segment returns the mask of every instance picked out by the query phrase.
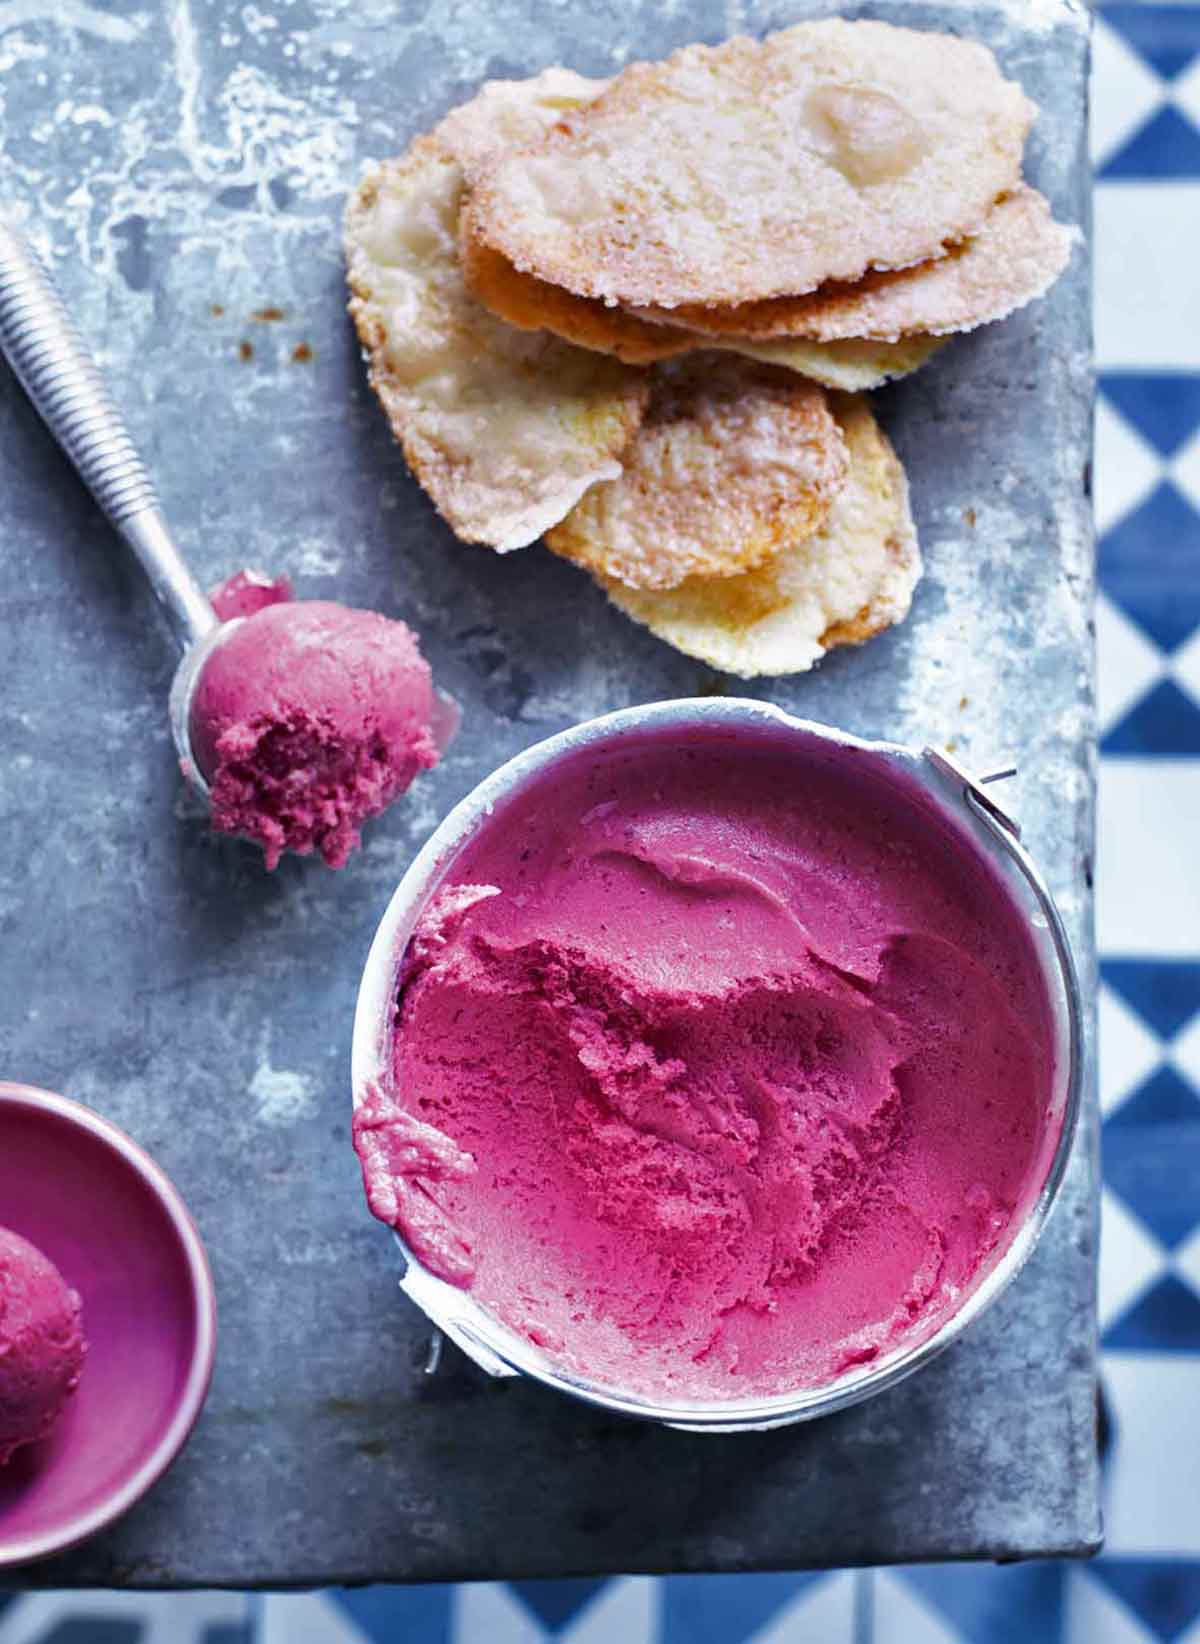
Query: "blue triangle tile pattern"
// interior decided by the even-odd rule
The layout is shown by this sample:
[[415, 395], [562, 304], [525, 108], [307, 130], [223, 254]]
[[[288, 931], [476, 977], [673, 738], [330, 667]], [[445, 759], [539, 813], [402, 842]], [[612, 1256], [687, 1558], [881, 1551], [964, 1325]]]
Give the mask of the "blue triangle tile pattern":
[[[996, 1566], [945, 1565], [912, 1568], [906, 1572], [906, 1581], [947, 1621], [964, 1644], [1011, 1644], [1018, 1636], [1023, 1644], [1061, 1644], [1065, 1584], [1063, 1567], [1047, 1563], [1040, 1565]], [[1020, 1616], [1019, 1633], [1013, 1618]]]
[[1120, 1141], [1112, 1134], [1127, 1128], [1153, 1125], [1162, 1126], [1200, 1122], [1200, 1091], [1170, 1065], [1163, 1064], [1111, 1113], [1105, 1124], [1105, 1138], [1112, 1138], [1107, 1145], [1118, 1146]]
[[1200, 1179], [1200, 1117], [1148, 1125], [1105, 1126], [1102, 1148], [1106, 1183], [1168, 1249], [1180, 1245], [1200, 1224], [1200, 1195], [1195, 1188]]
[[510, 1583], [512, 1590], [518, 1594], [524, 1603], [542, 1622], [553, 1636], [573, 1621], [607, 1583], [605, 1579], [569, 1579], [564, 1580], [516, 1581]]
[[1151, 1288], [1104, 1333], [1103, 1346], [1111, 1351], [1200, 1354], [1200, 1298], [1191, 1287], [1170, 1274]]
[[1164, 680], [1139, 700], [1125, 717], [1102, 739], [1101, 752], [1109, 756], [1154, 756], [1176, 758], [1200, 758], [1200, 703], [1171, 680]]
[[823, 1578], [813, 1573], [790, 1574], [691, 1576], [667, 1577], [662, 1582], [662, 1600], [659, 1644], [725, 1644], [732, 1638], [749, 1638], [764, 1628], [783, 1607]]
[[1200, 428], [1200, 376], [1179, 372], [1145, 373], [1122, 371], [1101, 373], [1098, 378], [1099, 391], [1130, 425], [1138, 431], [1163, 458], [1173, 457]]
[[1152, 1637], [1166, 1644], [1174, 1644], [1200, 1615], [1200, 1565], [1192, 1562], [1130, 1559], [1103, 1563], [1099, 1567], [1099, 1577], [1150, 1630]]
[[344, 1590], [334, 1595], [337, 1604], [369, 1639], [383, 1638], [410, 1639], [425, 1644], [453, 1644], [453, 1616], [454, 1588], [440, 1584], [399, 1589], [380, 1587]]
[[1164, 80], [1176, 79], [1200, 54], [1200, 20], [1195, 7], [1170, 4], [1120, 4], [1101, 7], [1101, 13], [1109, 27], [1115, 29]]
[[[1200, 932], [1174, 933], [1158, 955], [1151, 940], [1104, 956], [1103, 977], [1162, 1053], [1113, 1109], [1104, 1127], [1104, 1171], [1109, 1188], [1160, 1264], [1140, 1278], [1105, 1330], [1101, 1365], [1112, 1395], [1114, 1492], [1145, 1491], [1129, 1535], [1122, 1528], [1120, 1499], [1110, 1504], [1111, 1551], [1089, 1567], [936, 1567], [890, 1572], [913, 1596], [912, 1628], [899, 1640], [883, 1606], [869, 1603], [871, 1575], [860, 1576], [867, 1599], [838, 1632], [807, 1621], [837, 1578], [819, 1574], [671, 1577], [649, 1585], [644, 1621], [602, 1623], [611, 1582], [516, 1583], [500, 1620], [468, 1626], [464, 1595], [452, 1587], [370, 1588], [324, 1595], [304, 1638], [331, 1644], [689, 1644], [980, 1644], [1132, 1644], [1200, 1642], [1200, 1424], [1187, 1415], [1200, 1407], [1200, 1262], [1186, 1259], [1200, 1219], [1200, 1095], [1184, 1068], [1200, 1065], [1180, 1051], [1200, 1016]], [[1099, 392], [1161, 470], [1098, 544], [1102, 589], [1164, 661], [1163, 673], [1105, 729], [1100, 772], [1134, 760], [1144, 779], [1146, 812], [1170, 808], [1154, 792], [1158, 769], [1200, 768], [1195, 672], [1173, 671], [1183, 648], [1200, 628], [1200, 517], [1176, 468], [1200, 432], [1200, 372], [1194, 347], [1180, 366], [1171, 355], [1100, 373]], [[1141, 85], [1158, 87], [1135, 126], [1104, 159], [1098, 189], [1193, 189], [1200, 176], [1200, 0], [1166, 4], [1099, 5], [1098, 17], [1138, 60]], [[258, 1628], [229, 1622], [227, 1608], [177, 1626], [169, 1620], [170, 1598], [127, 1599], [141, 1615], [100, 1613], [85, 1594], [65, 1595], [66, 1611], [30, 1627], [33, 1599], [7, 1593], [0, 1596], [0, 1644], [196, 1644], [262, 1644]], [[1130, 1444], [1153, 1447], [1149, 1429], [1125, 1411], [1122, 1375], [1132, 1365], [1151, 1402], [1161, 1397], [1162, 1452], [1141, 1459]], [[1200, 230], [1162, 251], [1197, 303]], [[1154, 1504], [1175, 1471], [1184, 1479], [1180, 1508], [1162, 1528]], [[1096, 102], [1129, 96], [1127, 79], [1096, 85]], [[1086, 1635], [1072, 1619], [1075, 1603], [1090, 1620]], [[0, 407], [10, 399], [0, 375]], [[1169, 1389], [1185, 1388], [1173, 1406]]]
[[1163, 651], [1173, 651], [1200, 626], [1200, 517], [1170, 480], [1164, 480], [1146, 501], [1101, 538], [1098, 561], [1099, 579], [1104, 590]]
[[1105, 984], [1118, 993], [1154, 1033], [1164, 1040], [1173, 1039], [1200, 1011], [1200, 962], [1172, 960], [1101, 958], [1101, 973]]
[[1189, 178], [1200, 177], [1200, 132], [1193, 123], [1173, 107], [1165, 107], [1154, 116], [1101, 168], [1100, 177], [1104, 180], [1144, 180]]

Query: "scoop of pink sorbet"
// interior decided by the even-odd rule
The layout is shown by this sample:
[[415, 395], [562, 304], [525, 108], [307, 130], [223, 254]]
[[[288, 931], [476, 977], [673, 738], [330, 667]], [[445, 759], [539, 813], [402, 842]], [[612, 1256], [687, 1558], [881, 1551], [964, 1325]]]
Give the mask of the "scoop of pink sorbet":
[[327, 601], [289, 602], [285, 599], [256, 609], [221, 641], [205, 663], [191, 708], [190, 735], [194, 757], [210, 788], [213, 826], [220, 831], [245, 835], [262, 846], [270, 870], [286, 850], [303, 856], [318, 850], [330, 867], [341, 867], [360, 842], [360, 825], [405, 792], [417, 775], [437, 763], [438, 748], [432, 727], [436, 709], [430, 671], [413, 632], [401, 622]]
[[7, 1463], [16, 1450], [45, 1436], [56, 1421], [79, 1380], [86, 1349], [81, 1323], [81, 1303], [78, 1294], [70, 1289], [53, 1263], [38, 1249], [16, 1233], [0, 1227], [0, 1467]]

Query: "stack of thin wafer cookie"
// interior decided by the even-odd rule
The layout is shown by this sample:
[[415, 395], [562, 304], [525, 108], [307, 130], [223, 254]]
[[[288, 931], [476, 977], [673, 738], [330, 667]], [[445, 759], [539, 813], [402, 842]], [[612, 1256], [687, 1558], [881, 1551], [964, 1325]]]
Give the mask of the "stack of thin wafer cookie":
[[802, 672], [833, 646], [860, 642], [905, 617], [922, 567], [903, 468], [870, 411], [865, 391], [919, 368], [950, 336], [999, 319], [1044, 293], [1068, 262], [1074, 235], [1021, 178], [1023, 147], [1036, 110], [981, 44], [874, 22], [833, 20], [798, 25], [763, 39], [690, 46], [660, 63], [636, 63], [605, 83], [554, 67], [527, 81], [494, 82], [361, 182], [345, 218], [350, 304], [374, 387], [414, 473], [458, 536], [506, 552], [538, 540], [591, 573], [618, 607], [683, 652], [743, 677]]

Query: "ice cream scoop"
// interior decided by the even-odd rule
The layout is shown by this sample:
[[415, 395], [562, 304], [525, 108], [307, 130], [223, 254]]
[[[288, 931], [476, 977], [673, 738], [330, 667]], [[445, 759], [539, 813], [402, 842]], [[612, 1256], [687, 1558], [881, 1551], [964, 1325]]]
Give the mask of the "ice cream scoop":
[[[290, 601], [290, 587], [256, 572], [241, 572], [218, 590], [220, 611], [198, 583], [174, 541], [157, 494], [94, 362], [37, 253], [16, 229], [0, 221], [0, 347], [39, 412], [121, 538], [140, 561], [183, 653], [169, 692], [170, 723], [184, 775], [213, 806], [213, 822], [221, 830], [245, 832], [264, 846], [271, 866], [282, 849], [319, 850], [336, 866], [357, 840], [357, 825], [401, 793], [418, 770], [432, 765], [458, 726], [457, 707], [433, 691], [414, 636], [401, 624], [364, 612], [344, 612], [341, 619], [323, 619], [323, 643], [316, 645], [310, 605]], [[223, 700], [230, 697], [232, 658], [242, 669], [238, 722], [249, 737], [279, 723], [284, 657], [292, 667], [313, 664], [313, 677], [293, 680], [288, 725], [302, 712], [307, 735], [274, 738], [269, 749], [271, 771], [256, 785], [257, 804], [224, 802], [209, 790], [224, 769], [217, 744], [221, 733], [206, 735], [199, 755], [192, 745], [193, 728], [212, 729], [205, 712], [192, 713], [211, 660], [225, 651], [243, 623], [262, 623], [273, 606], [273, 620], [255, 632], [257, 642], [240, 641], [220, 665]], [[391, 666], [372, 666], [359, 684], [383, 696], [358, 702], [358, 715], [346, 712], [347, 679], [360, 671], [364, 644], [370, 652], [390, 651]], [[308, 809], [308, 819], [295, 825], [267, 815], [286, 781], [290, 811]], [[370, 742], [375, 770], [363, 772], [364, 745]], [[402, 755], [395, 728], [406, 725], [407, 749]], [[256, 684], [265, 691], [261, 703], [249, 699]], [[258, 655], [257, 639], [268, 643], [268, 655]]]
[[47, 1256], [21, 1236], [0, 1226], [0, 1467], [6, 1464], [17, 1449], [41, 1439], [51, 1430], [79, 1381], [86, 1349], [81, 1322], [81, 1300]]
[[[211, 651], [192, 695], [188, 733], [194, 757], [210, 788], [213, 826], [252, 838], [262, 846], [270, 870], [285, 850], [304, 855], [318, 850], [330, 867], [340, 867], [360, 841], [359, 824], [384, 809], [438, 759], [437, 703], [428, 666], [410, 629], [379, 614], [325, 601], [290, 602], [276, 598], [237, 622], [225, 641]], [[253, 591], [260, 600], [268, 591], [259, 586]]]

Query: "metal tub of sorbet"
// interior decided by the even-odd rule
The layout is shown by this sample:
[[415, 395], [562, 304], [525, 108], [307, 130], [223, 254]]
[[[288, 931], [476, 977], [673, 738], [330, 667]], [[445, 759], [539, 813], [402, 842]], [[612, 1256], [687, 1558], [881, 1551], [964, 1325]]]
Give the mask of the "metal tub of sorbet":
[[[713, 697], [637, 706], [584, 722], [532, 746], [487, 777], [449, 813], [404, 874], [377, 929], [359, 988], [352, 1044], [353, 1093], [356, 1107], [373, 1085], [390, 1080], [389, 1060], [399, 976], [407, 944], [422, 914], [468, 844], [490, 826], [499, 809], [559, 762], [661, 733], [742, 735], [783, 750], [815, 745], [871, 768], [914, 805], [931, 806], [969, 852], [988, 861], [1027, 927], [1042, 975], [1053, 1028], [1054, 1063], [1046, 1128], [1054, 1143], [1046, 1148], [1043, 1179], [960, 1301], [928, 1337], [896, 1348], [825, 1383], [765, 1397], [702, 1403], [657, 1401], [568, 1372], [530, 1340], [507, 1327], [471, 1295], [425, 1269], [399, 1234], [393, 1234], [403, 1262], [400, 1287], [440, 1332], [492, 1377], [527, 1376], [567, 1395], [606, 1410], [689, 1431], [720, 1433], [767, 1430], [836, 1412], [891, 1387], [927, 1363], [960, 1336], [1012, 1281], [1031, 1253], [1053, 1207], [1069, 1157], [1079, 1114], [1083, 1076], [1083, 1018], [1078, 978], [1063, 922], [1039, 871], [1021, 844], [1019, 825], [997, 804], [988, 784], [1013, 773], [1012, 767], [975, 778], [942, 751], [858, 738], [755, 700]], [[429, 1366], [435, 1368], [440, 1343], [435, 1335]]]

